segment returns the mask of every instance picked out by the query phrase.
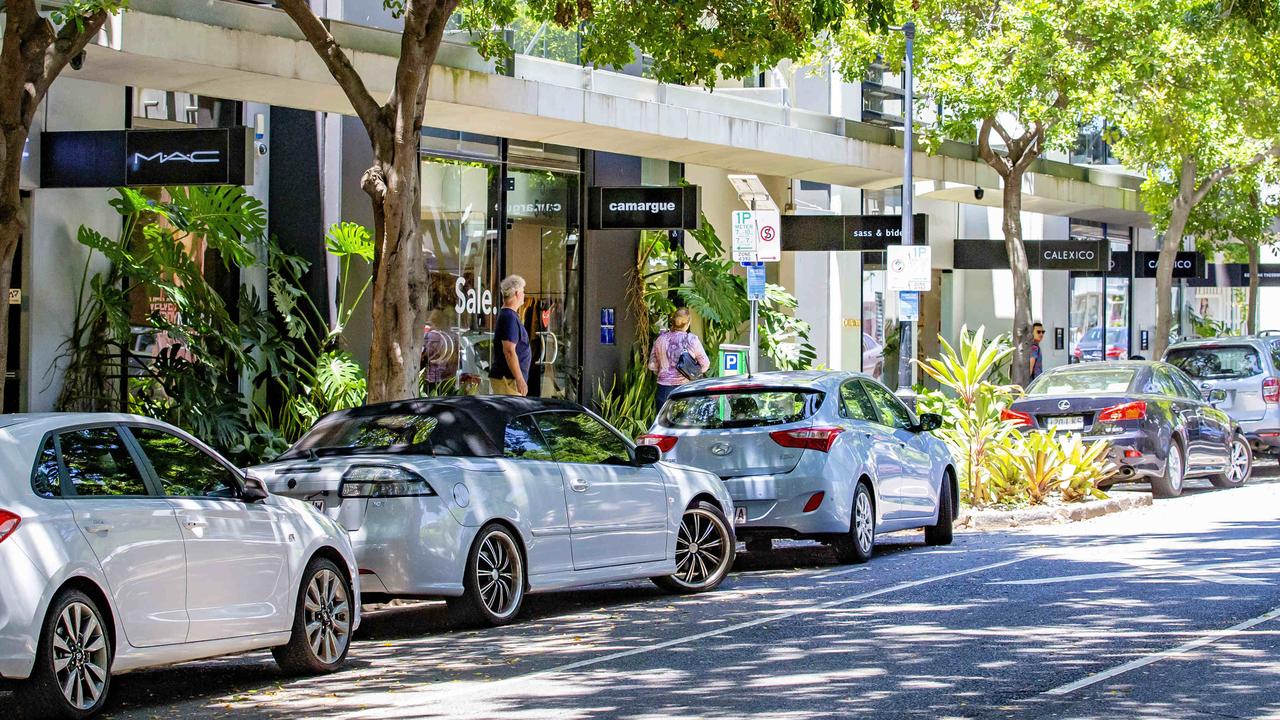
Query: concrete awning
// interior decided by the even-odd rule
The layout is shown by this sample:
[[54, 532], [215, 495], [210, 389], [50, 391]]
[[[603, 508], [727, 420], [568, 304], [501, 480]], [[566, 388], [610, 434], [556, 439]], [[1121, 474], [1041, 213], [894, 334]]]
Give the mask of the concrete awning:
[[[446, 43], [432, 72], [426, 124], [435, 127], [711, 166], [734, 172], [790, 177], [872, 190], [900, 184], [901, 162], [900, 133], [831, 116], [797, 110], [728, 93], [659, 84], [650, 80], [524, 56], [517, 57], [514, 76], [497, 75], [469, 46]], [[83, 79], [352, 115], [351, 106], [316, 54], [284, 13], [268, 8], [223, 2], [183, 3], [133, 0], [129, 11], [112, 20], [104, 43], [90, 48], [83, 69], [67, 72]], [[1138, 198], [1136, 179], [1063, 164], [1041, 163], [1023, 188], [1025, 210], [1139, 225], [1150, 224]], [[916, 150], [916, 179], [938, 183], [930, 197], [973, 203], [973, 186], [991, 189], [984, 204], [999, 201], [999, 178], [965, 146], [949, 143], [952, 152], [931, 156]], [[377, 98], [390, 92], [398, 48], [398, 33], [330, 21], [330, 27]]]

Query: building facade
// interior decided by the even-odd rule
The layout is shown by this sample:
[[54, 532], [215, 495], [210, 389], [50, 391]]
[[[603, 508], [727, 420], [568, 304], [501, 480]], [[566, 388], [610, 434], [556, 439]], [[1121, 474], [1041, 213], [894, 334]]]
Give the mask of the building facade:
[[[501, 73], [454, 33], [440, 51], [420, 144], [423, 240], [430, 278], [424, 364], [427, 382], [483, 391], [502, 276], [518, 273], [529, 283], [524, 319], [534, 345], [533, 393], [588, 401], [629, 362], [636, 331], [626, 290], [642, 230], [589, 230], [585, 221], [586, 198], [591, 187], [697, 185], [703, 213], [722, 239], [731, 237], [730, 213], [746, 208], [730, 178], [754, 175], [785, 215], [896, 215], [901, 211], [901, 94], [886, 67], [852, 83], [825, 69], [781, 67], [710, 91], [658, 84], [642, 77], [643, 59], [618, 73], [575, 65], [571, 42], [534, 29]], [[26, 183], [30, 232], [24, 247], [7, 410], [51, 409], [58, 389], [59, 348], [67, 337], [86, 252], [74, 239], [80, 223], [112, 230], [108, 188], [42, 188], [38, 164], [41, 131], [246, 125], [256, 134], [251, 192], [268, 206], [269, 230], [285, 248], [313, 262], [306, 288], [320, 307], [332, 307], [339, 272], [323, 248], [324, 229], [337, 222], [373, 223], [371, 209], [358, 180], [372, 160], [367, 137], [329, 74], [283, 13], [259, 3], [223, 1], [193, 4], [135, 0], [88, 51], [85, 64], [56, 81], [33, 135]], [[1138, 179], [1115, 170], [1076, 164], [1065, 154], [1038, 162], [1023, 187], [1026, 240], [1107, 244], [1111, 258], [1129, 258], [1100, 270], [1033, 270], [1033, 315], [1047, 326], [1045, 361], [1051, 365], [1083, 359], [1093, 344], [1107, 357], [1123, 342], [1125, 354], [1137, 354], [1154, 324], [1154, 280], [1142, 274], [1137, 254], [1155, 247], [1138, 195]], [[1000, 242], [999, 180], [968, 145], [947, 142], [936, 156], [916, 150], [915, 211], [925, 215], [934, 268], [932, 290], [922, 298], [918, 337], [926, 355], [965, 325], [1005, 333], [1013, 314], [1008, 270], [956, 267], [957, 247], [971, 241]], [[886, 292], [883, 252], [786, 252], [767, 274], [797, 297], [821, 366], [882, 373], [891, 382], [897, 365], [884, 355], [898, 317], [896, 294]], [[394, 67], [395, 23], [375, 0], [332, 0], [322, 5], [335, 35], [357, 57], [374, 95], [387, 91]], [[367, 309], [355, 317], [345, 336], [355, 356], [367, 360], [370, 331]], [[238, 282], [265, 290], [265, 278], [247, 272]], [[1074, 159], [1093, 162], [1105, 157], [1092, 150]]]

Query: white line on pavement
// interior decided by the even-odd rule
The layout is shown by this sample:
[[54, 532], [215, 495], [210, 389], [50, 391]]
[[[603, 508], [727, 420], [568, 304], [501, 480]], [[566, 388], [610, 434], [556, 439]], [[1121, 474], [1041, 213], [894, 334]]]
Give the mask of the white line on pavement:
[[1021, 557], [903, 583], [853, 596], [832, 600], [807, 607], [784, 611], [747, 621], [707, 631], [569, 663], [544, 670], [458, 689], [458, 691], [441, 693], [446, 697], [455, 699], [479, 692], [492, 693], [498, 688], [504, 688], [536, 681], [548, 676], [606, 663], [632, 656], [658, 651], [758, 626], [776, 622], [820, 610], [828, 609], [924, 585], [983, 572], [1039, 558], [1034, 554], [1029, 554]]
[[1048, 690], [1043, 694], [1057, 696], [1064, 695], [1142, 667], [1155, 663], [1163, 659], [1176, 657], [1226, 638], [1239, 634], [1246, 630], [1280, 616], [1280, 606], [1268, 612], [1225, 629], [1211, 632], [1177, 647], [1136, 659], [1102, 672], [1091, 675], [1071, 683]]

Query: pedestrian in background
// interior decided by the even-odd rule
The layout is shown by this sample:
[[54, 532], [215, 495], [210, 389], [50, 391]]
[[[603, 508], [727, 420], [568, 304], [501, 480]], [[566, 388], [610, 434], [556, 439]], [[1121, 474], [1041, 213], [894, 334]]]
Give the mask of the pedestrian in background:
[[692, 319], [690, 311], [682, 306], [671, 314], [669, 329], [659, 335], [653, 346], [648, 367], [657, 375], [657, 406], [659, 410], [674, 389], [700, 377], [709, 369], [710, 361], [699, 338], [689, 331]]
[[495, 354], [490, 369], [491, 390], [494, 394], [526, 396], [529, 391], [527, 381], [532, 356], [528, 333], [521, 321], [519, 313], [525, 299], [525, 281], [520, 275], [511, 275], [501, 281], [500, 288], [503, 304], [496, 321], [494, 350]]
[[1045, 332], [1044, 327], [1041, 323], [1035, 322], [1032, 327], [1032, 338], [1029, 350], [1029, 382], [1035, 380], [1043, 371], [1043, 358], [1040, 344], [1043, 338]]

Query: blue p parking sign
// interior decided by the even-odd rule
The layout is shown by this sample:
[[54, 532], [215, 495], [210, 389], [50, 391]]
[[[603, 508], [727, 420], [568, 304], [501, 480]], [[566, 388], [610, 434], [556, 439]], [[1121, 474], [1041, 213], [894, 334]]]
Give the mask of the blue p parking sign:
[[724, 366], [725, 370], [736, 373], [738, 370], [738, 360], [739, 358], [737, 353], [732, 353], [725, 356]]

